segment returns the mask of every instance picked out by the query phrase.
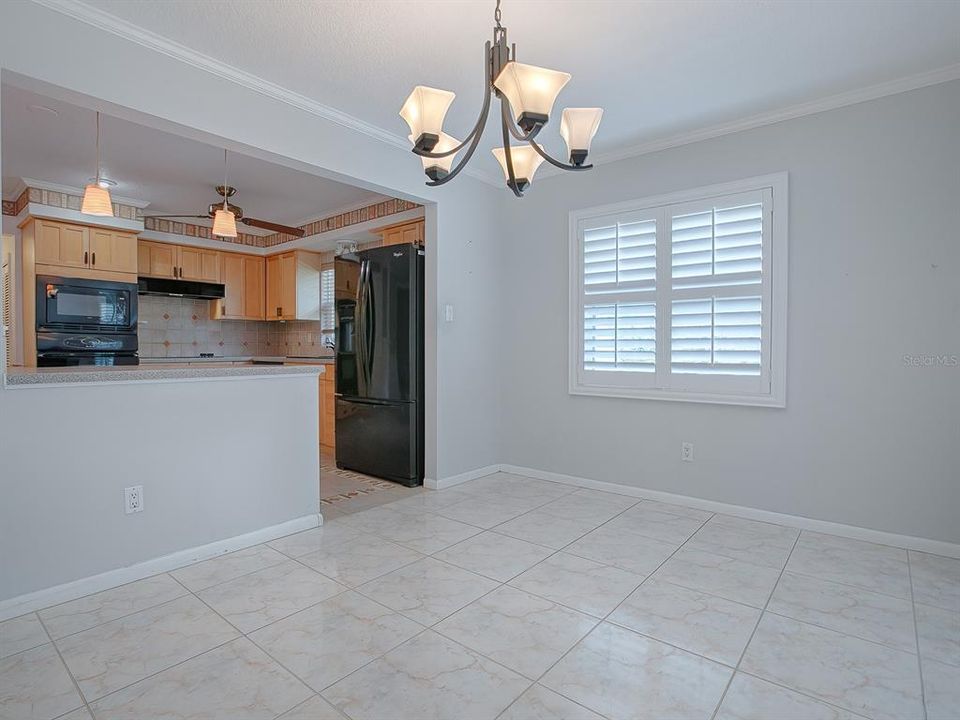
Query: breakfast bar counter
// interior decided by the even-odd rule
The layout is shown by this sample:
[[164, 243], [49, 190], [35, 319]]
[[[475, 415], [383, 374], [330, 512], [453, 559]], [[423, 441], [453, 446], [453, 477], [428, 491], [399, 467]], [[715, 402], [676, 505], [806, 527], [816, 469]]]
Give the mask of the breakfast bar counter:
[[100, 366], [33, 368], [10, 368], [6, 374], [6, 386], [11, 389], [23, 387], [46, 387], [54, 385], [94, 383], [96, 384], [177, 381], [236, 378], [264, 378], [297, 375], [318, 375], [324, 371], [323, 364], [284, 364], [217, 362], [200, 364], [168, 363], [153, 363], [130, 366]]

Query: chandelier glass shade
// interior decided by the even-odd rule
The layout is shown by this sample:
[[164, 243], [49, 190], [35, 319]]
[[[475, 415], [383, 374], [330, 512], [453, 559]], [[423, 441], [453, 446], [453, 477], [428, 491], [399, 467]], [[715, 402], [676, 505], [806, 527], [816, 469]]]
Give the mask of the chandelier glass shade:
[[[572, 76], [566, 73], [516, 62], [516, 45], [508, 45], [506, 28], [501, 25], [500, 0], [497, 0], [493, 41], [486, 43], [484, 53], [484, 96], [479, 118], [473, 128], [462, 142], [443, 132], [443, 120], [455, 96], [453, 92], [417, 85], [403, 104], [400, 114], [409, 126], [413, 152], [421, 157], [423, 168], [429, 179], [427, 186], [439, 186], [450, 181], [460, 173], [473, 156], [484, 130], [493, 99], [499, 100], [503, 146], [492, 151], [504, 171], [507, 185], [519, 198], [530, 184], [539, 165], [544, 161], [563, 170], [580, 171], [592, 168], [586, 161], [592, 140], [597, 131], [602, 115], [601, 108], [567, 108], [562, 112], [561, 134], [567, 145], [569, 163], [552, 158], [534, 139], [550, 119], [557, 97]], [[519, 144], [511, 146], [511, 137]], [[456, 157], [462, 151], [462, 157], [455, 163]]]
[[81, 213], [96, 216], [114, 216], [112, 201], [109, 190], [101, 184], [100, 173], [100, 115], [99, 110], [96, 114], [96, 175], [93, 182], [86, 185], [84, 191], [81, 206]]
[[[421, 157], [422, 165], [427, 176], [432, 180], [440, 179], [448, 175], [456, 154], [451, 154], [444, 157], [435, 158], [431, 157]], [[460, 141], [441, 131], [438, 139], [434, 147], [435, 153], [444, 153], [456, 147]], [[416, 140], [415, 136], [411, 134], [408, 138], [410, 142], [416, 144]]]
[[[531, 146], [518, 146], [511, 149], [514, 179], [521, 192], [532, 182], [535, 173], [544, 160]], [[510, 183], [511, 179], [506, 160], [506, 151], [502, 147], [491, 150], [503, 170], [506, 181]]]

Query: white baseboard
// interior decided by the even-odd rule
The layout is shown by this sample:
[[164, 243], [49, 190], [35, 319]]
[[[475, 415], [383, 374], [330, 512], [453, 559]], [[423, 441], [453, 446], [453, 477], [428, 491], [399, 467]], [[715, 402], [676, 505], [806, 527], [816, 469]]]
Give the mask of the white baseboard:
[[220, 555], [253, 546], [291, 534], [316, 527], [323, 523], [320, 514], [311, 514], [296, 519], [234, 537], [187, 549], [132, 565], [5, 600], [0, 603], [0, 621], [99, 592]]
[[438, 480], [427, 478], [424, 481], [424, 487], [435, 490], [447, 488], [501, 471], [501, 465], [494, 465], [490, 465]]
[[695, 508], [739, 517], [784, 525], [801, 529], [955, 558], [960, 558], [960, 544], [894, 533], [754, 508], [692, 497], [673, 493], [630, 486], [512, 465], [502, 464], [499, 471], [575, 486], [665, 502], [680, 504]]

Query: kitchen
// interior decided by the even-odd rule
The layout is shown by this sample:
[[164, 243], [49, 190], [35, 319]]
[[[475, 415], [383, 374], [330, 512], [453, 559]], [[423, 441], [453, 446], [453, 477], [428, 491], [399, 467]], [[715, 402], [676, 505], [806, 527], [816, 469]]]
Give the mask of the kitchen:
[[[5, 317], [9, 340], [7, 387], [38, 386], [64, 382], [102, 383], [268, 377], [301, 373], [317, 375], [315, 413], [322, 474], [320, 501], [333, 514], [374, 487], [385, 500], [399, 488], [367, 476], [376, 475], [416, 486], [423, 480], [422, 418], [376, 424], [377, 414], [359, 416], [353, 430], [341, 427], [342, 446], [356, 450], [351, 458], [338, 459], [335, 365], [338, 297], [355, 310], [361, 263], [347, 261], [384, 244], [423, 247], [423, 209], [416, 204], [323, 179], [113, 117], [101, 116], [95, 137], [93, 112], [4, 84], [4, 197]], [[370, 437], [394, 441], [398, 427], [405, 432], [408, 461], [399, 474], [390, 465], [368, 466], [368, 458], [395, 454], [397, 446], [376, 453]], [[102, 188], [113, 194], [108, 216], [83, 213], [83, 180], [95, 172]], [[215, 215], [226, 207], [235, 219], [234, 238], [216, 234]], [[290, 225], [250, 218], [255, 216], [292, 218]], [[422, 351], [422, 339], [407, 348], [411, 358]], [[422, 279], [418, 295], [422, 314]], [[189, 208], [187, 216], [172, 213]]]

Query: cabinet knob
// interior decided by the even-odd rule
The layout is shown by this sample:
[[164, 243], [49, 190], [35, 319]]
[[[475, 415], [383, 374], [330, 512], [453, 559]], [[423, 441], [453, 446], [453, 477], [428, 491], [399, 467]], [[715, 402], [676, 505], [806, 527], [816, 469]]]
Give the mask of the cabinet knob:
[[84, 265], [88, 264], [88, 261], [89, 255], [88, 251], [85, 251], [84, 254]]
[[92, 254], [92, 265], [95, 265], [96, 261], [96, 254], [94, 251]]

